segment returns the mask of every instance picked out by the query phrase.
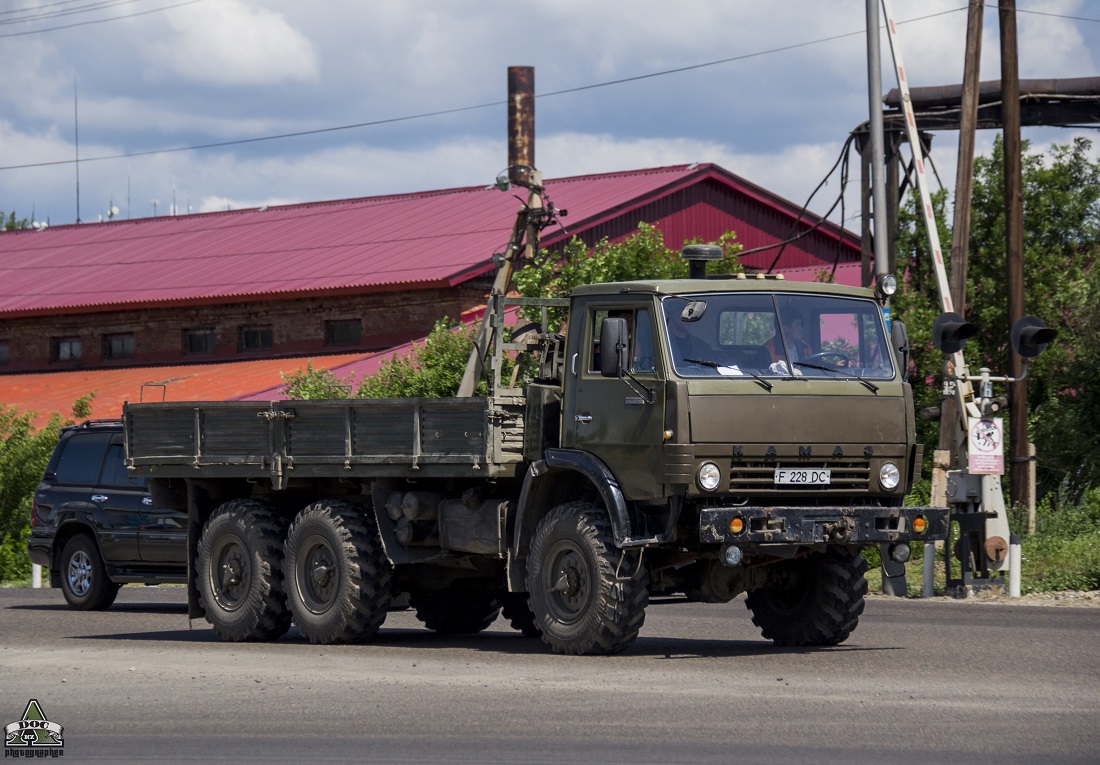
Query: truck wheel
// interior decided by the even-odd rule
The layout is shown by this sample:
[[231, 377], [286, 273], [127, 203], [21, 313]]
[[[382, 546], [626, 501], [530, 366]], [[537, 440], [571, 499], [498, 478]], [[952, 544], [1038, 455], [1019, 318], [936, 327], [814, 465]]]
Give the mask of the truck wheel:
[[603, 509], [591, 503], [576, 502], [557, 506], [540, 521], [532, 542], [528, 567], [528, 589], [536, 626], [542, 630], [542, 639], [557, 653], [581, 655], [619, 653], [635, 640], [642, 625], [648, 600], [648, 573], [636, 555], [621, 552], [614, 547], [612, 529]]
[[501, 608], [491, 589], [478, 587], [469, 583], [458, 582], [442, 590], [410, 593], [410, 604], [415, 609], [417, 617], [427, 628], [442, 634], [474, 634], [487, 629], [499, 616]]
[[94, 539], [84, 534], [79, 534], [72, 537], [64, 546], [61, 558], [61, 582], [63, 594], [70, 608], [76, 610], [106, 610], [111, 606], [116, 597], [121, 585], [110, 580]]
[[760, 628], [764, 637], [781, 646], [815, 646], [835, 645], [845, 641], [856, 627], [863, 611], [867, 585], [865, 578], [866, 562], [856, 548], [828, 547], [828, 551], [774, 564], [768, 586], [748, 592], [746, 604], [752, 615], [752, 622]]
[[285, 576], [288, 582], [288, 603], [298, 630], [313, 644], [349, 643], [369, 639], [376, 634], [386, 618], [392, 592], [392, 568], [387, 558], [373, 517], [361, 507], [346, 501], [318, 501], [302, 510], [291, 525], [286, 544]]
[[510, 592], [501, 596], [502, 608], [502, 614], [510, 623], [513, 629], [521, 632], [524, 636], [532, 638], [541, 638], [542, 632], [536, 622], [536, 618], [531, 608], [528, 593], [518, 592]]
[[286, 633], [290, 626], [290, 614], [287, 609], [282, 567], [286, 523], [269, 505], [255, 500], [234, 500], [221, 505], [206, 522], [198, 546], [196, 564], [197, 571], [196, 582], [200, 601], [215, 632], [226, 641], [272, 640]]

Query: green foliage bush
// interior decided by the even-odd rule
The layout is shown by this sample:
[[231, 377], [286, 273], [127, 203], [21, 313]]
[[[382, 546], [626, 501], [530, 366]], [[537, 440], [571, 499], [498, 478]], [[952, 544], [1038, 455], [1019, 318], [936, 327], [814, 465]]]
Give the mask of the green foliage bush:
[[[535, 262], [528, 264], [515, 274], [516, 289], [523, 297], [566, 298], [579, 285], [620, 281], [688, 278], [689, 266], [677, 251], [670, 250], [665, 244], [660, 230], [646, 223], [640, 223], [636, 232], [622, 242], [612, 243], [604, 238], [591, 249], [577, 237], [569, 241], [561, 254], [543, 251]], [[733, 232], [727, 232], [715, 243], [723, 248], [724, 259], [708, 263], [708, 274], [730, 274], [742, 271], [736, 256], [742, 248]], [[566, 309], [556, 309], [550, 312], [549, 331], [558, 331], [566, 318]], [[533, 311], [527, 318], [534, 320], [538, 318]]]
[[1037, 510], [1036, 535], [1023, 538], [1022, 549], [1022, 588], [1025, 592], [1100, 589], [1100, 487], [1094, 487], [1083, 494], [1079, 503], [1057, 502], [1057, 495], [1052, 495], [1042, 502]]
[[414, 397], [446, 397], [455, 395], [461, 382], [476, 331], [474, 327], [458, 326], [456, 321], [445, 318], [438, 321], [424, 342], [414, 344], [412, 351], [406, 356], [395, 355], [384, 362], [376, 374], [364, 378], [356, 393], [361, 398]]
[[0, 409], [0, 580], [23, 578], [29, 573], [30, 563], [26, 553], [25, 542], [29, 527], [29, 519], [32, 497], [55, 445], [62, 420], [55, 415], [42, 429], [35, 430], [32, 425], [33, 417], [30, 413], [20, 413], [14, 408]]
[[340, 381], [330, 369], [314, 369], [310, 360], [305, 369], [299, 369], [290, 373], [279, 373], [286, 385], [285, 392], [286, 398], [299, 400], [338, 399], [350, 397], [353, 383]]

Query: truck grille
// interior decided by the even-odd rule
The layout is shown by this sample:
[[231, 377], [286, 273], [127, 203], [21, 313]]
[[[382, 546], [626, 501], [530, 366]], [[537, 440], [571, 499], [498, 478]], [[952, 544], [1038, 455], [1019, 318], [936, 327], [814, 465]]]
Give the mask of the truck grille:
[[830, 459], [828, 460], [795, 460], [767, 461], [735, 460], [731, 463], [729, 489], [732, 492], [760, 490], [774, 491], [774, 474], [777, 467], [804, 469], [820, 469], [825, 468], [831, 470], [831, 483], [827, 486], [783, 486], [784, 491], [823, 493], [828, 492], [849, 493], [855, 491], [864, 492], [868, 489], [870, 477], [870, 462], [862, 459]]

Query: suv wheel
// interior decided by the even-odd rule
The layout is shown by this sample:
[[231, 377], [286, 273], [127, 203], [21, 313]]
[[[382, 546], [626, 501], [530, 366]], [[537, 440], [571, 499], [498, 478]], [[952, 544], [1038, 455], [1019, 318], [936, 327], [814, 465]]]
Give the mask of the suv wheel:
[[75, 610], [106, 610], [114, 601], [121, 585], [110, 580], [107, 574], [105, 565], [93, 539], [83, 534], [78, 534], [70, 539], [64, 546], [61, 559], [61, 585], [64, 596], [70, 607]]

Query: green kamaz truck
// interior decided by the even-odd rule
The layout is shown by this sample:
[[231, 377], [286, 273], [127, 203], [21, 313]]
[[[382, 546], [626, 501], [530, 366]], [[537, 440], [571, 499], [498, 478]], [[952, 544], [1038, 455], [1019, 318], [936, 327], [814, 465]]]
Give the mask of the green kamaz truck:
[[[681, 593], [691, 600], [725, 604], [741, 594], [764, 637], [780, 645], [831, 645], [844, 641], [857, 626], [867, 589], [860, 547], [877, 546], [897, 562], [907, 559], [910, 544], [946, 538], [948, 509], [902, 505], [922, 465], [906, 368], [907, 341], [900, 323], [887, 330], [882, 291], [768, 278], [703, 279], [697, 272], [689, 279], [580, 286], [568, 300], [492, 299], [488, 395], [465, 398], [130, 404], [124, 414], [127, 467], [149, 478], [155, 504], [187, 513], [189, 611], [227, 640], [272, 640], [295, 628], [314, 644], [369, 641], [399, 597], [428, 628], [446, 634], [485, 630], [502, 612], [515, 628], [566, 654], [612, 654], [626, 649], [639, 634], [650, 598]], [[568, 308], [567, 330], [552, 334], [537, 323], [510, 334], [503, 325], [514, 303], [529, 311]], [[502, 374], [504, 356], [521, 357], [527, 380]]]

